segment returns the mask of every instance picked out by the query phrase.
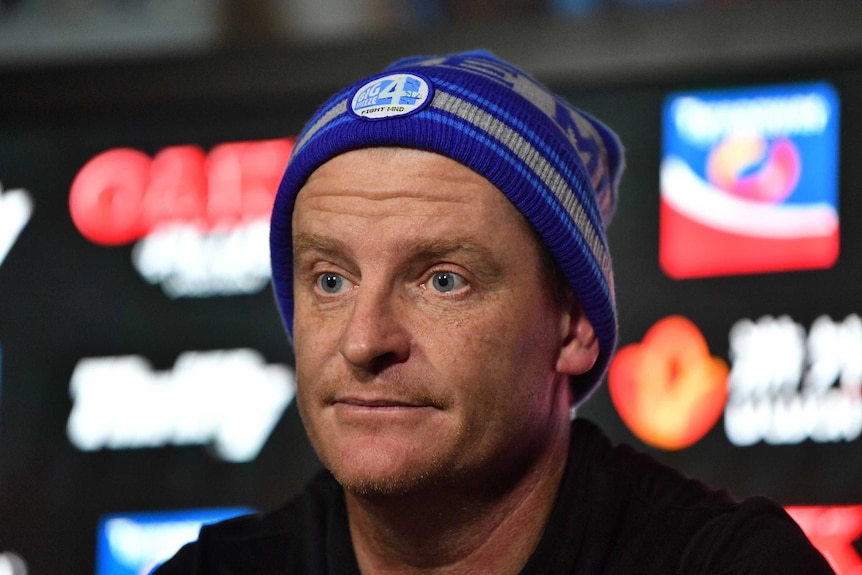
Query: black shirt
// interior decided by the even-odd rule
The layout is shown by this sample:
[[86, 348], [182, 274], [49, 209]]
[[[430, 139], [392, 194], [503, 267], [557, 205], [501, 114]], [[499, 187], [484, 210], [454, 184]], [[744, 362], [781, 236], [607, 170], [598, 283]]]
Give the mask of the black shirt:
[[[567, 468], [547, 527], [521, 575], [721, 575], [740, 574], [824, 575], [834, 573], [795, 523], [778, 505], [759, 497], [737, 503], [725, 491], [716, 491], [626, 446], [613, 446], [596, 426], [579, 418], [573, 422]], [[175, 557], [156, 570], [154, 575], [360, 575], [349, 534], [343, 491], [331, 475], [324, 471], [314, 478], [302, 492], [284, 506], [268, 514], [241, 517], [203, 528], [198, 541], [182, 548]]]

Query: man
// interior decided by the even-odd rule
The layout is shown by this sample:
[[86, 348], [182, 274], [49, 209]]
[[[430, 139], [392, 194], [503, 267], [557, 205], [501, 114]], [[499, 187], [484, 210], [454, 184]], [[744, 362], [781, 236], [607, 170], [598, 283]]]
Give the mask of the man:
[[617, 340], [611, 263], [603, 230], [611, 216], [623, 161], [620, 144], [609, 129], [561, 100], [523, 72], [485, 52], [404, 60], [336, 95], [319, 110], [300, 135], [277, 196], [272, 217], [271, 252], [276, 297], [296, 351], [299, 412], [325, 469], [299, 496], [277, 511], [204, 528], [198, 541], [185, 547], [156, 573], [449, 574], [625, 574], [832, 573], [824, 560], [780, 507], [760, 498], [739, 503], [625, 447], [613, 447], [592, 424], [569, 416], [601, 380]]

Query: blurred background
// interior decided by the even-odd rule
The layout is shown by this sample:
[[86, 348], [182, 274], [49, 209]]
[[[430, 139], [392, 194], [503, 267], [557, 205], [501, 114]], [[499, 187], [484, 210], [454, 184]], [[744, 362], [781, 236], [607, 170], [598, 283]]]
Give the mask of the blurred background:
[[317, 106], [333, 92], [401, 57], [485, 48], [520, 67], [617, 131], [627, 148], [628, 164], [608, 239], [615, 262], [621, 349], [602, 388], [578, 411], [610, 434], [739, 497], [764, 494], [786, 506], [841, 574], [862, 573], [862, 304], [859, 287], [862, 276], [862, 116], [862, 3], [845, 0], [0, 0], [0, 575], [144, 573], [195, 534], [200, 523], [243, 512], [270, 509], [292, 496], [319, 467], [293, 405], [293, 356], [270, 292], [266, 236], [270, 203], [296, 134]]

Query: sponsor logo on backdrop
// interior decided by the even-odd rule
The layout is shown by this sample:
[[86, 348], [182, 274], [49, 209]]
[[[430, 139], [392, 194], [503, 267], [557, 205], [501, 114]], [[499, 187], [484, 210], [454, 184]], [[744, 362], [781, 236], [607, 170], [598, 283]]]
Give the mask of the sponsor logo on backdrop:
[[713, 427], [720, 417], [726, 401], [728, 368], [725, 360], [712, 356], [703, 336], [695, 324], [683, 316], [669, 316], [659, 321], [648, 330], [641, 342], [622, 347], [617, 353], [610, 366], [608, 381], [611, 398], [622, 420], [635, 435], [647, 444], [661, 449], [674, 450], [691, 446], [698, 441]]
[[172, 370], [156, 372], [147, 360], [140, 356], [89, 358], [78, 361], [71, 378], [70, 389], [73, 405], [67, 424], [67, 435], [72, 444], [80, 450], [151, 448], [167, 446], [208, 445], [217, 457], [230, 462], [247, 462], [255, 459], [295, 394], [295, 376], [291, 369], [283, 365], [266, 363], [258, 352], [248, 349], [199, 352], [187, 352], [179, 356]]
[[1, 265], [31, 217], [33, 210], [33, 201], [31, 195], [24, 189], [3, 190], [2, 182], [0, 184], [0, 265]]
[[81, 234], [93, 243], [106, 246], [116, 246], [134, 243], [132, 258], [135, 268], [148, 283], [159, 285], [170, 298], [224, 296], [258, 293], [268, 284], [270, 275], [268, 239], [270, 214], [276, 191], [294, 143], [292, 138], [272, 140], [227, 143], [216, 146], [207, 154], [197, 146], [174, 146], [163, 149], [153, 157], [134, 149], [117, 148], [106, 151], [93, 158], [80, 169], [71, 186], [69, 204], [72, 220]]
[[798, 506], [786, 507], [787, 511], [800, 526], [814, 546], [822, 553], [837, 575], [859, 575], [862, 571], [862, 560], [856, 547], [862, 538], [862, 505], [847, 505], [845, 506], [816, 506], [812, 507]]
[[672, 278], [686, 278], [826, 268], [833, 266], [839, 253], [838, 182], [838, 146], [839, 106], [837, 93], [826, 83], [708, 91], [674, 94], [666, 100], [663, 116], [663, 147], [660, 180], [660, 266]]
[[818, 442], [853, 441], [862, 433], [862, 318], [853, 313], [840, 322], [824, 315], [816, 319], [808, 331], [788, 316], [765, 316], [755, 320], [743, 319], [735, 323], [730, 331], [730, 357], [729, 394], [724, 421], [727, 438], [735, 445], [746, 446], [762, 441], [771, 444], [797, 444], [807, 439]]
[[695, 324], [682, 316], [671, 316], [658, 321], [645, 335], [642, 342], [621, 347], [611, 363], [607, 380], [611, 398], [622, 420], [634, 434], [648, 445], [667, 450], [688, 448], [707, 434], [724, 413], [725, 434], [730, 443], [741, 447], [763, 442], [770, 444], [797, 444], [807, 440], [819, 443], [855, 441], [862, 433], [862, 317], [853, 313], [840, 322], [825, 315], [818, 317], [808, 330], [788, 316], [738, 320], [729, 331], [729, 366], [722, 358], [712, 356], [701, 333]]
[[97, 536], [97, 556], [96, 575], [146, 575], [157, 565], [170, 558], [183, 544], [196, 540], [201, 526], [254, 511], [246, 508], [218, 508], [210, 509], [121, 514], [105, 516], [99, 520]]

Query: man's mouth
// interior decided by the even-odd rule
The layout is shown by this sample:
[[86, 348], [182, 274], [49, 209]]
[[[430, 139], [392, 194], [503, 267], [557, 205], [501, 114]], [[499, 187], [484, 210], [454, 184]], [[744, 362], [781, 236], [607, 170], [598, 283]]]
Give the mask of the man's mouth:
[[428, 402], [390, 398], [346, 396], [344, 397], [335, 397], [332, 403], [336, 405], [341, 404], [351, 407], [364, 408], [409, 408], [432, 407]]

